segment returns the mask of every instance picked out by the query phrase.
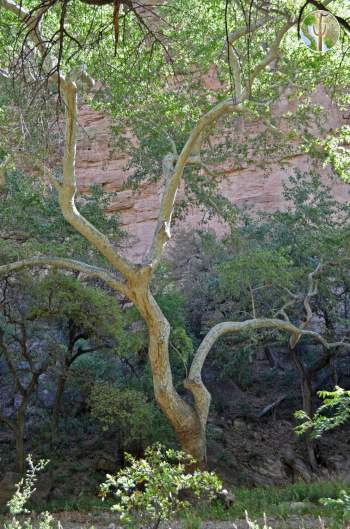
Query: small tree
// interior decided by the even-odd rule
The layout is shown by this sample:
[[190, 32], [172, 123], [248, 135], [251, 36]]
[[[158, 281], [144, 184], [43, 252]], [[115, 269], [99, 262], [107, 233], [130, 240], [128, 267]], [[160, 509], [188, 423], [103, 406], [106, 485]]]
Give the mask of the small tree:
[[169, 429], [163, 428], [167, 426], [162, 424], [162, 417], [153, 400], [148, 397], [146, 393], [140, 390], [128, 387], [120, 387], [107, 382], [98, 382], [93, 385], [89, 399], [89, 403], [92, 416], [98, 420], [103, 430], [108, 431], [116, 432], [118, 449], [122, 458], [125, 450], [129, 450], [138, 454], [142, 453], [146, 446], [153, 442], [161, 440], [164, 441], [164, 436], [169, 436]]
[[123, 469], [115, 476], [107, 475], [107, 480], [101, 487], [101, 495], [103, 499], [112, 491], [118, 502], [111, 508], [120, 514], [120, 519], [126, 527], [137, 525], [140, 529], [157, 529], [161, 522], [169, 521], [173, 516], [188, 509], [191, 501], [185, 497], [192, 494], [194, 499], [198, 499], [204, 494], [210, 501], [221, 489], [221, 483], [218, 477], [213, 473], [197, 470], [191, 473], [185, 470], [196, 462], [186, 453], [164, 448], [160, 443], [146, 449], [144, 458], [137, 460], [129, 454], [125, 456], [128, 463], [127, 467]]
[[65, 385], [70, 368], [79, 357], [92, 352], [123, 349], [123, 322], [117, 302], [100, 289], [83, 285], [74, 277], [58, 273], [50, 273], [35, 278], [31, 275], [24, 275], [1, 282], [2, 296], [0, 307], [0, 359], [3, 359], [13, 382], [15, 392], [20, 398], [20, 404], [15, 404], [12, 416], [0, 414], [0, 420], [13, 430], [16, 440], [17, 470], [22, 473], [24, 468], [24, 438], [26, 417], [29, 404], [35, 399], [41, 375], [50, 370], [56, 385], [52, 421], [53, 437], [57, 438], [58, 422]]
[[[350, 346], [347, 336], [348, 319], [346, 311], [348, 291], [350, 283], [349, 266], [350, 261], [346, 247], [350, 225], [349, 208], [335, 199], [329, 186], [322, 183], [318, 174], [312, 172], [308, 175], [297, 170], [285, 185], [283, 193], [287, 207], [272, 213], [249, 215], [246, 211], [238, 212], [237, 227], [222, 240], [207, 232], [185, 235], [174, 249], [171, 258], [172, 271], [168, 280], [169, 289], [176, 278], [181, 278], [181, 288], [185, 297], [190, 329], [197, 338], [202, 338], [208, 327], [224, 318], [241, 321], [243, 327], [251, 318], [257, 322], [264, 318], [277, 318], [293, 324], [305, 333], [287, 338], [272, 325], [256, 331], [252, 327], [235, 339], [228, 337], [225, 342], [226, 347], [216, 346], [217, 353], [224, 350], [224, 360], [216, 360], [216, 365], [225, 366], [233, 361], [233, 350], [236, 360], [246, 345], [253, 349], [253, 343], [269, 347], [276, 344], [287, 351], [298, 375], [304, 410], [307, 415], [312, 416], [316, 381], [321, 370], [333, 368], [332, 376], [336, 375], [336, 356], [349, 352]], [[306, 439], [311, 466], [317, 467], [312, 441], [307, 435]], [[316, 336], [315, 329], [320, 333], [315, 355], [307, 354], [311, 344]], [[272, 365], [282, 367], [278, 358], [274, 358], [271, 352], [270, 359]], [[246, 370], [248, 364], [240, 363], [240, 374]]]
[[51, 331], [55, 333], [58, 344], [54, 370], [57, 374], [57, 379], [52, 418], [52, 437], [57, 440], [59, 432], [59, 421], [66, 382], [71, 372], [72, 367], [78, 359], [87, 354], [112, 352], [124, 354], [125, 336], [121, 312], [117, 301], [101, 289], [87, 285], [83, 285], [74, 277], [58, 273], [53, 273], [41, 280], [39, 293], [40, 301], [40, 317], [50, 325]]
[[[52, 361], [52, 357], [49, 353], [51, 339], [46, 340], [45, 345], [48, 349], [47, 354], [43, 354], [35, 340], [37, 336], [36, 322], [28, 315], [28, 297], [24, 294], [14, 300], [13, 291], [6, 281], [3, 287], [3, 296], [0, 314], [0, 358], [4, 361], [14, 386], [14, 410], [13, 417], [0, 413], [0, 421], [7, 425], [12, 431], [15, 437], [16, 447], [16, 465], [18, 473], [23, 473], [24, 469], [25, 455], [24, 442], [25, 424], [28, 407], [38, 385], [41, 375], [47, 371]], [[19, 282], [14, 289], [24, 286], [24, 282]], [[15, 400], [16, 394], [19, 396], [19, 404]]]

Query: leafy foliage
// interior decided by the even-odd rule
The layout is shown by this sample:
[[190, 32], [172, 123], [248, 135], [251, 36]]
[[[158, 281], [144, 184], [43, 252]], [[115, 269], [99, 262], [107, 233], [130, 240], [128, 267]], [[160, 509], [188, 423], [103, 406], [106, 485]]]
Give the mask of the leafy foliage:
[[153, 400], [148, 397], [144, 392], [127, 386], [121, 387], [104, 382], [96, 382], [93, 387], [90, 394], [89, 401], [92, 416], [100, 422], [103, 430], [109, 430], [116, 431], [118, 436], [118, 442], [122, 449], [131, 450], [138, 453], [151, 443], [170, 436], [165, 425], [162, 427], [163, 421], [159, 410], [156, 406]]
[[193, 465], [194, 461], [188, 454], [164, 448], [160, 443], [146, 449], [144, 458], [138, 460], [127, 453], [128, 466], [120, 471], [116, 476], [107, 475], [107, 480], [101, 487], [101, 494], [103, 498], [112, 491], [118, 502], [111, 508], [120, 514], [120, 518], [125, 526], [130, 526], [134, 523], [141, 523], [144, 528], [157, 529], [161, 522], [170, 520], [174, 515], [190, 507], [190, 501], [180, 496], [182, 492], [192, 493], [197, 500], [204, 494], [210, 499], [222, 488], [219, 478], [213, 473], [197, 470], [191, 473], [186, 471], [186, 466]]
[[[5, 524], [4, 529], [34, 529], [34, 526], [31, 521], [29, 516], [22, 522], [15, 518], [19, 515], [24, 514], [28, 515], [31, 513], [24, 507], [35, 491], [35, 485], [38, 478], [38, 473], [45, 469], [49, 462], [45, 460], [41, 460], [37, 463], [34, 463], [30, 454], [27, 459], [28, 468], [25, 477], [21, 479], [19, 483], [16, 484], [16, 490], [12, 498], [9, 500], [8, 505], [10, 513], [13, 517], [11, 521]], [[37, 529], [52, 529], [53, 517], [47, 512], [43, 512], [39, 517]]]
[[[87, 241], [64, 220], [58, 202], [56, 193], [44, 184], [43, 181], [28, 177], [17, 171], [7, 171], [6, 186], [0, 191], [1, 207], [0, 217], [1, 227], [1, 235], [0, 246], [2, 262], [35, 255], [49, 254], [59, 257], [66, 257], [83, 258], [95, 264], [103, 262], [102, 258], [91, 248]], [[97, 186], [93, 186], [90, 193], [80, 198], [80, 208], [83, 215], [99, 229], [117, 243], [124, 237], [116, 216], [109, 216], [105, 213], [112, 196], [108, 196]]]
[[[337, 385], [333, 391], [319, 391], [318, 396], [324, 401], [311, 418], [304, 411], [300, 410], [295, 413], [295, 417], [302, 422], [295, 429], [299, 435], [309, 431], [315, 438], [319, 438], [324, 433], [339, 427], [348, 421], [350, 417], [350, 391], [347, 391]], [[331, 497], [321, 498], [320, 502], [327, 507], [329, 507], [334, 511], [335, 517], [339, 519], [343, 524], [350, 520], [350, 495], [348, 491], [344, 490], [340, 490], [336, 497], [332, 498]]]
[[332, 508], [335, 513], [335, 517], [339, 518], [344, 524], [350, 520], [350, 494], [343, 490], [341, 490], [337, 498], [323, 498], [320, 500], [322, 504], [326, 506]]
[[334, 391], [319, 391], [318, 396], [323, 400], [323, 404], [319, 407], [313, 417], [309, 417], [304, 411], [298, 411], [294, 414], [298, 420], [303, 422], [296, 427], [297, 434], [302, 434], [309, 430], [311, 430], [312, 435], [317, 438], [321, 436], [325, 432], [332, 430], [342, 425], [348, 421], [350, 417], [350, 391], [347, 391], [337, 386]]

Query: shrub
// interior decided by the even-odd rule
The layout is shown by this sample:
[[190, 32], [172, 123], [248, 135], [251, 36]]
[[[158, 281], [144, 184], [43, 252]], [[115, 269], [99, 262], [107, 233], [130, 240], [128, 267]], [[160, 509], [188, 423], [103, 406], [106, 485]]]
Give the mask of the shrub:
[[[30, 518], [30, 512], [24, 507], [35, 491], [35, 484], [37, 480], [37, 474], [47, 466], [48, 461], [44, 460], [41, 460], [35, 465], [30, 455], [27, 458], [28, 468], [25, 477], [21, 479], [19, 483], [16, 484], [16, 490], [13, 496], [9, 501], [7, 505], [9, 508], [10, 513], [13, 517], [11, 521], [5, 524], [4, 529], [35, 529]], [[37, 529], [52, 529], [53, 516], [47, 512], [45, 512], [40, 514], [37, 526]], [[17, 516], [23, 514], [27, 515], [26, 519], [19, 521]]]
[[[303, 422], [296, 427], [296, 432], [300, 435], [306, 432], [310, 431], [313, 436], [317, 438], [326, 432], [341, 426], [349, 420], [350, 416], [350, 393], [337, 385], [333, 391], [319, 391], [318, 396], [324, 401], [311, 419], [304, 411], [297, 411], [295, 414], [296, 418]], [[335, 516], [344, 523], [350, 520], [350, 495], [345, 490], [341, 490], [336, 498], [321, 498], [320, 501], [323, 505], [334, 508]]]
[[337, 498], [333, 499], [334, 498], [323, 498], [319, 501], [325, 506], [330, 507], [334, 510], [335, 517], [343, 523], [350, 521], [350, 495], [345, 490], [341, 490]]
[[334, 391], [319, 391], [318, 396], [323, 400], [323, 404], [319, 407], [313, 417], [311, 418], [303, 411], [300, 410], [295, 413], [295, 417], [302, 422], [296, 428], [296, 432], [301, 435], [310, 429], [312, 434], [316, 438], [321, 436], [323, 433], [334, 429], [342, 425], [348, 421], [350, 417], [350, 392], [336, 386]]
[[107, 481], [101, 485], [101, 495], [104, 499], [111, 490], [118, 502], [111, 508], [120, 514], [120, 520], [127, 528], [139, 524], [144, 528], [157, 529], [162, 521], [166, 521], [175, 515], [185, 511], [190, 505], [190, 495], [197, 499], [205, 495], [209, 501], [221, 490], [221, 483], [218, 477], [213, 473], [197, 470], [191, 473], [187, 472], [185, 468], [196, 463], [188, 454], [171, 449], [167, 449], [158, 443], [146, 449], [144, 458], [137, 459], [126, 453], [126, 459], [129, 465], [118, 472], [116, 476], [107, 475]]
[[141, 390], [125, 387], [121, 387], [104, 382], [98, 382], [92, 388], [89, 400], [92, 416], [98, 420], [103, 430], [115, 430], [118, 432], [119, 442], [123, 448], [128, 450], [139, 449], [143, 450], [147, 445], [162, 437], [167, 437], [167, 432], [160, 422], [165, 423], [158, 409], [153, 401]]

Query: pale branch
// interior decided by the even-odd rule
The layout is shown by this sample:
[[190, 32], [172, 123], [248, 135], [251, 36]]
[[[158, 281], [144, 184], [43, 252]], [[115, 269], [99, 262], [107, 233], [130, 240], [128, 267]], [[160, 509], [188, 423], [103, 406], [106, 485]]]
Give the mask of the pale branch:
[[292, 300], [287, 301], [276, 313], [275, 315], [277, 316], [281, 315], [284, 319], [286, 321], [290, 322], [290, 319], [287, 312], [285, 311], [289, 308], [295, 306], [295, 305], [300, 298], [298, 295], [297, 297], [292, 299]]
[[318, 292], [319, 280], [320, 275], [322, 271], [322, 265], [323, 264], [319, 263], [315, 270], [308, 274], [308, 280], [309, 286], [307, 294], [304, 300], [304, 305], [306, 317], [304, 321], [301, 324], [301, 328], [305, 328], [309, 325], [311, 321], [313, 316], [313, 312], [310, 303], [312, 297], [316, 296]]
[[[285, 14], [287, 21], [277, 33], [275, 38], [270, 47], [269, 51], [263, 59], [254, 67], [252, 72], [250, 73], [248, 83], [245, 89], [244, 94], [248, 97], [250, 96], [252, 85], [258, 74], [263, 70], [270, 64], [278, 58], [279, 54], [279, 48], [282, 40], [286, 33], [294, 26], [298, 23], [298, 19], [290, 19], [291, 14], [287, 11]], [[324, 8], [334, 0], [324, 0], [323, 4]], [[244, 98], [242, 95], [242, 101]]]
[[230, 45], [232, 45], [236, 43], [240, 38], [249, 34], [253, 34], [256, 31], [261, 28], [266, 24], [268, 23], [269, 19], [265, 17], [259, 21], [253, 24], [243, 26], [234, 30], [234, 31], [230, 32], [228, 36], [228, 41]]
[[5, 79], [9, 79], [10, 77], [8, 71], [1, 68], [0, 69], [0, 77], [1, 77]]
[[344, 348], [350, 351], [350, 343], [344, 342], [327, 342], [318, 332], [304, 330], [294, 325], [289, 321], [279, 319], [267, 318], [252, 319], [241, 322], [225, 322], [215, 325], [206, 335], [199, 346], [194, 356], [190, 369], [188, 378], [184, 382], [184, 386], [192, 393], [194, 400], [194, 405], [202, 424], [206, 423], [209, 411], [210, 401], [210, 394], [203, 383], [201, 375], [204, 363], [210, 351], [218, 339], [227, 334], [237, 333], [261, 329], [274, 329], [286, 332], [298, 341], [300, 337], [304, 336], [312, 339], [319, 343], [328, 351], [333, 349]]
[[300, 330], [289, 322], [278, 319], [268, 318], [262, 319], [252, 319], [241, 322], [223, 322], [216, 325], [208, 331], [198, 348], [194, 356], [190, 370], [189, 378], [194, 379], [201, 373], [205, 360], [209, 352], [217, 340], [225, 334], [236, 333], [264, 328], [274, 328], [286, 331], [292, 334], [300, 335]]
[[[277, 34], [271, 46], [269, 51], [264, 58], [254, 69], [249, 79], [248, 85], [240, 95], [240, 102], [234, 102], [231, 98], [218, 103], [202, 116], [192, 130], [181, 152], [177, 158], [175, 166], [172, 173], [168, 175], [164, 191], [162, 197], [158, 219], [150, 250], [145, 261], [145, 267], [150, 269], [150, 274], [152, 274], [159, 263], [166, 243], [171, 238], [170, 229], [172, 216], [177, 192], [180, 185], [184, 170], [194, 152], [198, 155], [201, 145], [205, 138], [206, 129], [217, 122], [224, 115], [235, 112], [240, 113], [248, 111], [242, 103], [249, 99], [252, 85], [258, 73], [262, 70], [277, 58], [280, 44], [284, 36], [287, 32], [296, 22], [289, 20]], [[236, 40], [245, 35], [249, 28], [241, 28], [229, 36], [230, 44], [230, 48]], [[230, 57], [235, 57], [232, 53]]]
[[194, 149], [198, 147], [198, 140], [202, 135], [202, 142], [204, 139], [203, 133], [209, 125], [213, 124], [224, 115], [234, 111], [241, 112], [246, 110], [241, 104], [235, 104], [231, 98], [217, 104], [205, 114], [201, 117], [191, 132], [181, 152], [177, 158], [173, 171], [168, 175], [163, 194], [156, 228], [154, 234], [150, 252], [147, 258], [146, 266], [149, 266], [153, 271], [158, 264], [161, 258], [165, 244], [170, 239], [170, 227], [176, 196], [180, 185], [184, 170], [192, 154]]
[[36, 257], [32, 258], [26, 259], [0, 266], [0, 276], [5, 276], [18, 271], [30, 268], [39, 267], [50, 267], [67, 270], [79, 272], [90, 278], [99, 279], [114, 290], [119, 292], [125, 296], [129, 296], [129, 290], [126, 284], [120, 281], [107, 271], [101, 268], [89, 265], [80, 261], [62, 258], [40, 257]]
[[[64, 96], [66, 107], [66, 128], [63, 167], [63, 182], [61, 186], [48, 171], [44, 169], [46, 175], [59, 192], [59, 202], [64, 216], [69, 223], [80, 233], [128, 280], [135, 276], [136, 267], [116, 251], [107, 237], [103, 234], [80, 214], [75, 205], [75, 197], [77, 189], [75, 169], [76, 141], [77, 115], [77, 90], [75, 82], [60, 75], [55, 74], [50, 80], [58, 79], [59, 84]], [[43, 57], [46, 58], [47, 52], [38, 28], [38, 17], [40, 13], [35, 17], [31, 16], [24, 8], [11, 0], [0, 0], [0, 6], [15, 13], [31, 32], [31, 38]], [[73, 75], [77, 79], [76, 70]]]
[[233, 75], [234, 87], [234, 98], [236, 103], [241, 101], [242, 94], [241, 73], [241, 67], [239, 62], [239, 58], [237, 53], [232, 44], [228, 44], [228, 54], [229, 64]]
[[[51, 72], [52, 66], [50, 63], [50, 58], [42, 36], [40, 32], [39, 26], [42, 14], [46, 11], [46, 6], [37, 11], [35, 16], [29, 12], [26, 8], [23, 7], [22, 3], [19, 4], [11, 0], [0, 0], [0, 6], [16, 15], [26, 27], [29, 33], [29, 35], [35, 47], [40, 53], [44, 62], [48, 63], [47, 66], [47, 70]], [[62, 76], [62, 82], [64, 82], [64, 78]]]
[[251, 35], [258, 30], [264, 26], [268, 21], [266, 17], [253, 24], [248, 24], [237, 29], [231, 32], [227, 36], [227, 40], [226, 45], [228, 56], [229, 65], [233, 75], [235, 98], [236, 103], [241, 101], [242, 95], [241, 70], [241, 66], [239, 60], [239, 56], [234, 47], [234, 44], [238, 41], [244, 36]]
[[[320, 262], [314, 271], [310, 272], [308, 275], [308, 290], [304, 298], [300, 295], [292, 295], [292, 300], [284, 305], [279, 313], [283, 315], [283, 313], [286, 315], [285, 311], [287, 307], [294, 306], [297, 302], [302, 300], [304, 308], [305, 314], [305, 318], [300, 324], [299, 328], [303, 330], [310, 325], [313, 317], [313, 311], [311, 307], [311, 301], [312, 297], [316, 296], [318, 292], [319, 279], [321, 274], [323, 270], [323, 266]], [[291, 336], [289, 344], [291, 349], [294, 349], [298, 342], [301, 336], [295, 337]]]
[[282, 402], [286, 399], [286, 395], [282, 395], [275, 401], [271, 403], [262, 409], [257, 415], [258, 418], [262, 418], [263, 417], [271, 411], [272, 411]]
[[86, 219], [78, 210], [75, 203], [75, 198], [77, 187], [75, 168], [76, 158], [76, 139], [77, 117], [77, 88], [74, 82], [67, 80], [64, 86], [62, 87], [66, 105], [66, 128], [64, 149], [63, 170], [63, 180], [62, 184], [59, 188], [59, 201], [62, 212], [66, 220], [87, 240], [104, 256], [113, 267], [117, 270], [128, 280], [135, 278], [136, 267], [117, 252], [107, 237]]
[[5, 187], [6, 183], [6, 171], [8, 167], [12, 161], [12, 157], [13, 158], [11, 154], [8, 154], [2, 162], [1, 161], [0, 168], [0, 191]]
[[280, 45], [283, 38], [292, 26], [297, 22], [293, 20], [288, 20], [283, 26], [277, 33], [274, 40], [270, 46], [269, 52], [265, 56], [253, 69], [249, 76], [248, 82], [243, 93], [242, 99], [249, 98], [250, 96], [252, 86], [255, 80], [259, 73], [275, 60], [278, 58]]

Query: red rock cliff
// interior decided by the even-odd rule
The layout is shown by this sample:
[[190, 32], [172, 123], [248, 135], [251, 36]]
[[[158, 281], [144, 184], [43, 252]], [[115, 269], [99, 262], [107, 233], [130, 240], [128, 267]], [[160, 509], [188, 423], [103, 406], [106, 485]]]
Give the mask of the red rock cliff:
[[[125, 169], [127, 160], [126, 155], [110, 147], [111, 137], [109, 130], [110, 122], [103, 114], [94, 111], [87, 107], [81, 109], [79, 120], [84, 130], [78, 145], [77, 160], [77, 171], [79, 188], [86, 191], [94, 183], [102, 185], [106, 191], [117, 192], [116, 200], [112, 202], [110, 212], [118, 212], [122, 226], [130, 236], [130, 241], [128, 255], [139, 262], [149, 246], [155, 225], [160, 201], [160, 190], [158, 184], [146, 184], [137, 192], [123, 188], [129, 174]], [[221, 185], [221, 192], [235, 204], [250, 204], [258, 210], [270, 211], [283, 206], [282, 185], [293, 172], [294, 168], [308, 169], [309, 160], [305, 154], [291, 155], [283, 169], [278, 163], [271, 164], [267, 172], [256, 166], [238, 169], [229, 163], [225, 164], [224, 175]], [[349, 194], [350, 186], [332, 178], [330, 169], [323, 169], [322, 178], [332, 184], [335, 197], [346, 201]], [[327, 124], [328, 128], [334, 128], [343, 122], [343, 117], [322, 93], [318, 97], [327, 108], [329, 120]], [[202, 216], [198, 210], [192, 208], [183, 227], [195, 226], [201, 222]], [[213, 220], [210, 225], [221, 234], [225, 227], [217, 220]], [[289, 104], [282, 100], [277, 111], [284, 111], [283, 107]]]

